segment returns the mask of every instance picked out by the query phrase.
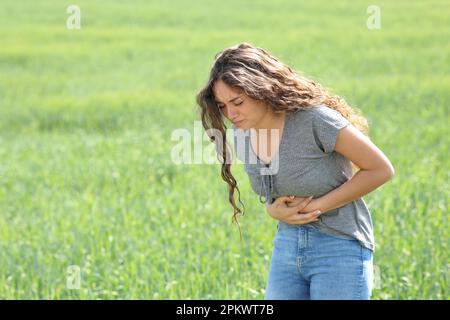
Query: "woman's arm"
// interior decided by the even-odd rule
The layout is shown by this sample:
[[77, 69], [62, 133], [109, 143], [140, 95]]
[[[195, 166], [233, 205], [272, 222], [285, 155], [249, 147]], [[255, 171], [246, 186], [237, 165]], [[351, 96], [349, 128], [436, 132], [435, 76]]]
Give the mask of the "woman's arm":
[[351, 124], [342, 129], [338, 133], [334, 150], [342, 155], [357, 165], [360, 169], [353, 177], [340, 186], [321, 197], [317, 198], [310, 202], [309, 206], [305, 207], [301, 212], [309, 212], [313, 210], [320, 210], [325, 213], [336, 208], [341, 207], [361, 197], [374, 190], [389, 180], [395, 173], [394, 168], [389, 160], [377, 146], [371, 142], [372, 141]]

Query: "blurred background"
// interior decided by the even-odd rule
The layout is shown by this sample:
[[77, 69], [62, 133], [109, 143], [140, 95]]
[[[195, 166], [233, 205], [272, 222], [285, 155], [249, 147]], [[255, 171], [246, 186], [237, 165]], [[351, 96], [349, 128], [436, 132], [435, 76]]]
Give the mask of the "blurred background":
[[[179, 127], [191, 131], [199, 118], [194, 96], [206, 81], [216, 52], [244, 41], [263, 48], [288, 65], [346, 99], [350, 105], [361, 110], [369, 123], [369, 137], [389, 158], [397, 171], [394, 179], [364, 197], [374, 220], [376, 246], [374, 299], [448, 299], [449, 246], [449, 167], [450, 37], [448, 1], [211, 1], [61, 1], [1, 0], [0, 9], [0, 299], [262, 299], [276, 225], [259, 202], [241, 165], [232, 166], [247, 213], [239, 219], [244, 240], [241, 244], [238, 228], [231, 224], [232, 209], [228, 201], [227, 185], [220, 179], [220, 165], [194, 164], [176, 165], [171, 158], [171, 133]], [[379, 9], [378, 23], [373, 24], [373, 4]]]

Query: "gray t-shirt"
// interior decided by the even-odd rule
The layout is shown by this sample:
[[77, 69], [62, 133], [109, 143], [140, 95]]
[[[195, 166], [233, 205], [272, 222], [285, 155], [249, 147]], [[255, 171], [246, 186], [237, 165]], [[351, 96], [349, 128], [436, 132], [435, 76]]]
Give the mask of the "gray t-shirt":
[[[302, 197], [312, 196], [316, 198], [323, 196], [344, 183], [352, 177], [352, 170], [350, 161], [340, 154], [334, 151], [335, 141], [339, 130], [351, 123], [338, 112], [324, 105], [319, 105], [310, 108], [287, 112], [279, 146], [277, 151], [272, 157], [270, 165], [263, 162], [259, 159], [250, 144], [250, 130], [237, 129], [233, 124], [234, 134], [234, 148], [237, 158], [242, 161], [253, 191], [259, 195], [261, 203], [272, 203], [276, 197], [291, 195]], [[373, 251], [375, 250], [372, 221], [370, 213], [362, 197], [343, 206], [326, 212], [319, 216], [319, 221], [310, 223], [324, 233], [346, 239], [356, 239], [365, 247]]]

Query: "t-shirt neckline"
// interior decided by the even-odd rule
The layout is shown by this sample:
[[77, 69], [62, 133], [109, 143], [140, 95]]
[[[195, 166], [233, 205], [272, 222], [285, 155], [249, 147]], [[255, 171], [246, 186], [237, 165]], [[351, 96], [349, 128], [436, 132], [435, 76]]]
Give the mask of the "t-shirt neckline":
[[280, 142], [278, 147], [274, 154], [272, 156], [269, 163], [266, 163], [262, 160], [261, 160], [253, 149], [251, 142], [251, 138], [249, 135], [249, 148], [251, 153], [256, 157], [257, 161], [257, 163], [265, 167], [270, 167], [276, 154], [278, 155], [278, 158], [280, 158], [283, 147], [284, 141], [286, 139], [286, 135], [289, 116], [291, 113], [286, 111], [285, 114], [284, 122]]

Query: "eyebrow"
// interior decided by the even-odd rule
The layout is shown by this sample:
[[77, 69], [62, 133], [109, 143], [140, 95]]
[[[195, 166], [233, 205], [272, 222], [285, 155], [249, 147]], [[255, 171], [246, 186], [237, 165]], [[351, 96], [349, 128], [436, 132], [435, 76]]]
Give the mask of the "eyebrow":
[[[243, 95], [239, 95], [241, 96], [238, 96], [229, 100], [229, 102], [231, 102], [241, 97]], [[215, 102], [217, 103], [221, 103], [221, 102], [216, 100]]]

